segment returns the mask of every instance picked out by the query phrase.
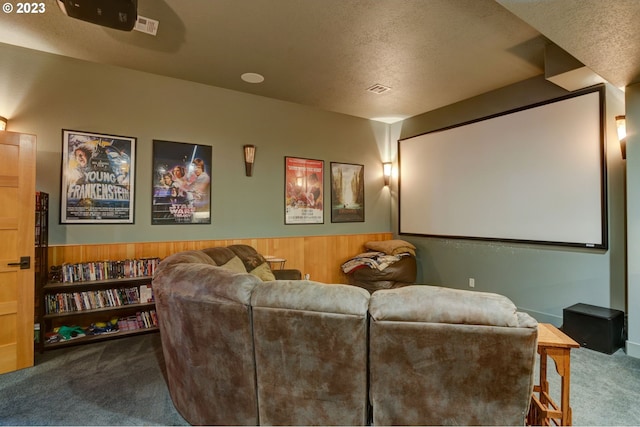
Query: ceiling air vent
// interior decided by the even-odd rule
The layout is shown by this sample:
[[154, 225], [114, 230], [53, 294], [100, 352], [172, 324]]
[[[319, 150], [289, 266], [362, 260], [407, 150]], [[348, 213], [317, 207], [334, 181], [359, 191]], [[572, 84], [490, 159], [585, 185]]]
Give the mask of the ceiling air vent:
[[391, 88], [380, 84], [375, 84], [368, 88], [367, 87], [367, 91], [377, 94], [381, 94], [391, 90]]

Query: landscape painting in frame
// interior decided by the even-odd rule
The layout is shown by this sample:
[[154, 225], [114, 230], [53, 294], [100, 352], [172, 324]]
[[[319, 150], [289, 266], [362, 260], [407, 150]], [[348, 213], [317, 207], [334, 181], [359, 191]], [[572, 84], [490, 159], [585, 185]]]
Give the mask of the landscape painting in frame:
[[157, 140], [153, 140], [153, 167], [152, 225], [191, 224], [211, 224], [211, 180], [212, 146]]
[[71, 130], [63, 130], [61, 197], [60, 224], [89, 224], [134, 223], [134, 198], [136, 138], [123, 136], [115, 136]]
[[364, 222], [364, 165], [331, 162], [331, 199], [332, 203], [331, 216], [331, 221], [336, 223], [343, 222]]
[[323, 177], [324, 161], [309, 159], [290, 157], [285, 157], [285, 224], [320, 224], [324, 223], [323, 206]]

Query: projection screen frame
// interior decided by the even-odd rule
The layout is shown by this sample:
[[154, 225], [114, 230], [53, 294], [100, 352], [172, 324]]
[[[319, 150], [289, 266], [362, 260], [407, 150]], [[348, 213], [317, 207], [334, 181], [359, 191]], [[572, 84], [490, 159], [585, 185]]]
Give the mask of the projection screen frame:
[[[602, 84], [575, 91], [567, 95], [509, 110], [437, 129], [397, 140], [398, 166], [398, 231], [400, 235], [423, 237], [433, 237], [445, 239], [459, 239], [464, 240], [530, 244], [605, 250], [608, 249], [607, 163], [605, 132], [605, 88]], [[600, 228], [599, 233], [600, 242], [584, 241], [568, 241], [548, 239], [503, 237], [476, 235], [464, 235], [452, 233], [434, 233], [411, 230], [411, 231], [404, 230], [402, 221], [403, 199], [403, 193], [402, 189], [403, 179], [402, 159], [403, 155], [403, 144], [416, 138], [423, 137], [427, 135], [445, 132], [455, 129], [512, 115], [518, 113], [524, 112], [590, 94], [598, 92], [598, 113], [599, 123], [598, 127], [599, 175]], [[595, 145], [595, 135], [592, 139]], [[592, 201], [595, 205], [595, 196]]]

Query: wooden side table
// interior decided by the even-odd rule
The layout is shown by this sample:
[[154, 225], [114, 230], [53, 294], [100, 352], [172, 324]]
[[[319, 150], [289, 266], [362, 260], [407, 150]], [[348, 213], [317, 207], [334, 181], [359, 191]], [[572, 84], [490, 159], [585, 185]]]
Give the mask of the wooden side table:
[[278, 258], [271, 256], [266, 256], [264, 257], [269, 264], [271, 269], [276, 269], [276, 268], [280, 269], [284, 269], [284, 266], [286, 262], [286, 258]]
[[[528, 425], [539, 425], [543, 426], [556, 425], [568, 426], [572, 425], [572, 416], [570, 404], [570, 349], [580, 347], [578, 343], [551, 324], [541, 323], [538, 326], [538, 343], [537, 350], [540, 355], [539, 384], [535, 385], [527, 421]], [[547, 380], [547, 356], [553, 359], [557, 372], [560, 376], [560, 404], [555, 403], [549, 393], [549, 384]]]

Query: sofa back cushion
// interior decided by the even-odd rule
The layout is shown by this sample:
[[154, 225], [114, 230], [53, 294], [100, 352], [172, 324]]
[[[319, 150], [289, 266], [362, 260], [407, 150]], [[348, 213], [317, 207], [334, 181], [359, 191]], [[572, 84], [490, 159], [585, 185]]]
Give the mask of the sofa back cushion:
[[370, 310], [373, 317], [378, 321], [387, 320], [395, 320], [436, 323], [466, 324], [511, 327], [519, 325], [517, 309], [513, 302], [503, 295], [485, 292], [479, 292], [424, 285], [417, 285], [404, 290], [391, 291], [379, 294], [373, 298]]
[[189, 423], [203, 425], [254, 425], [258, 423], [257, 402], [250, 303], [251, 293], [260, 280], [249, 274], [238, 274], [213, 265], [211, 258], [199, 251], [171, 255], [162, 261], [153, 279], [153, 285], [169, 388], [175, 407]]
[[419, 285], [414, 285], [393, 290], [377, 291], [372, 295], [370, 305], [370, 390], [374, 425], [523, 425], [529, 405], [532, 390], [537, 340], [537, 322], [524, 313], [517, 313], [516, 308], [507, 298], [499, 295]]
[[255, 288], [252, 299], [255, 349], [256, 358], [260, 423], [266, 425], [364, 425], [367, 420], [367, 315], [369, 294], [366, 290], [346, 285], [330, 285], [307, 281], [276, 281], [262, 283]]

